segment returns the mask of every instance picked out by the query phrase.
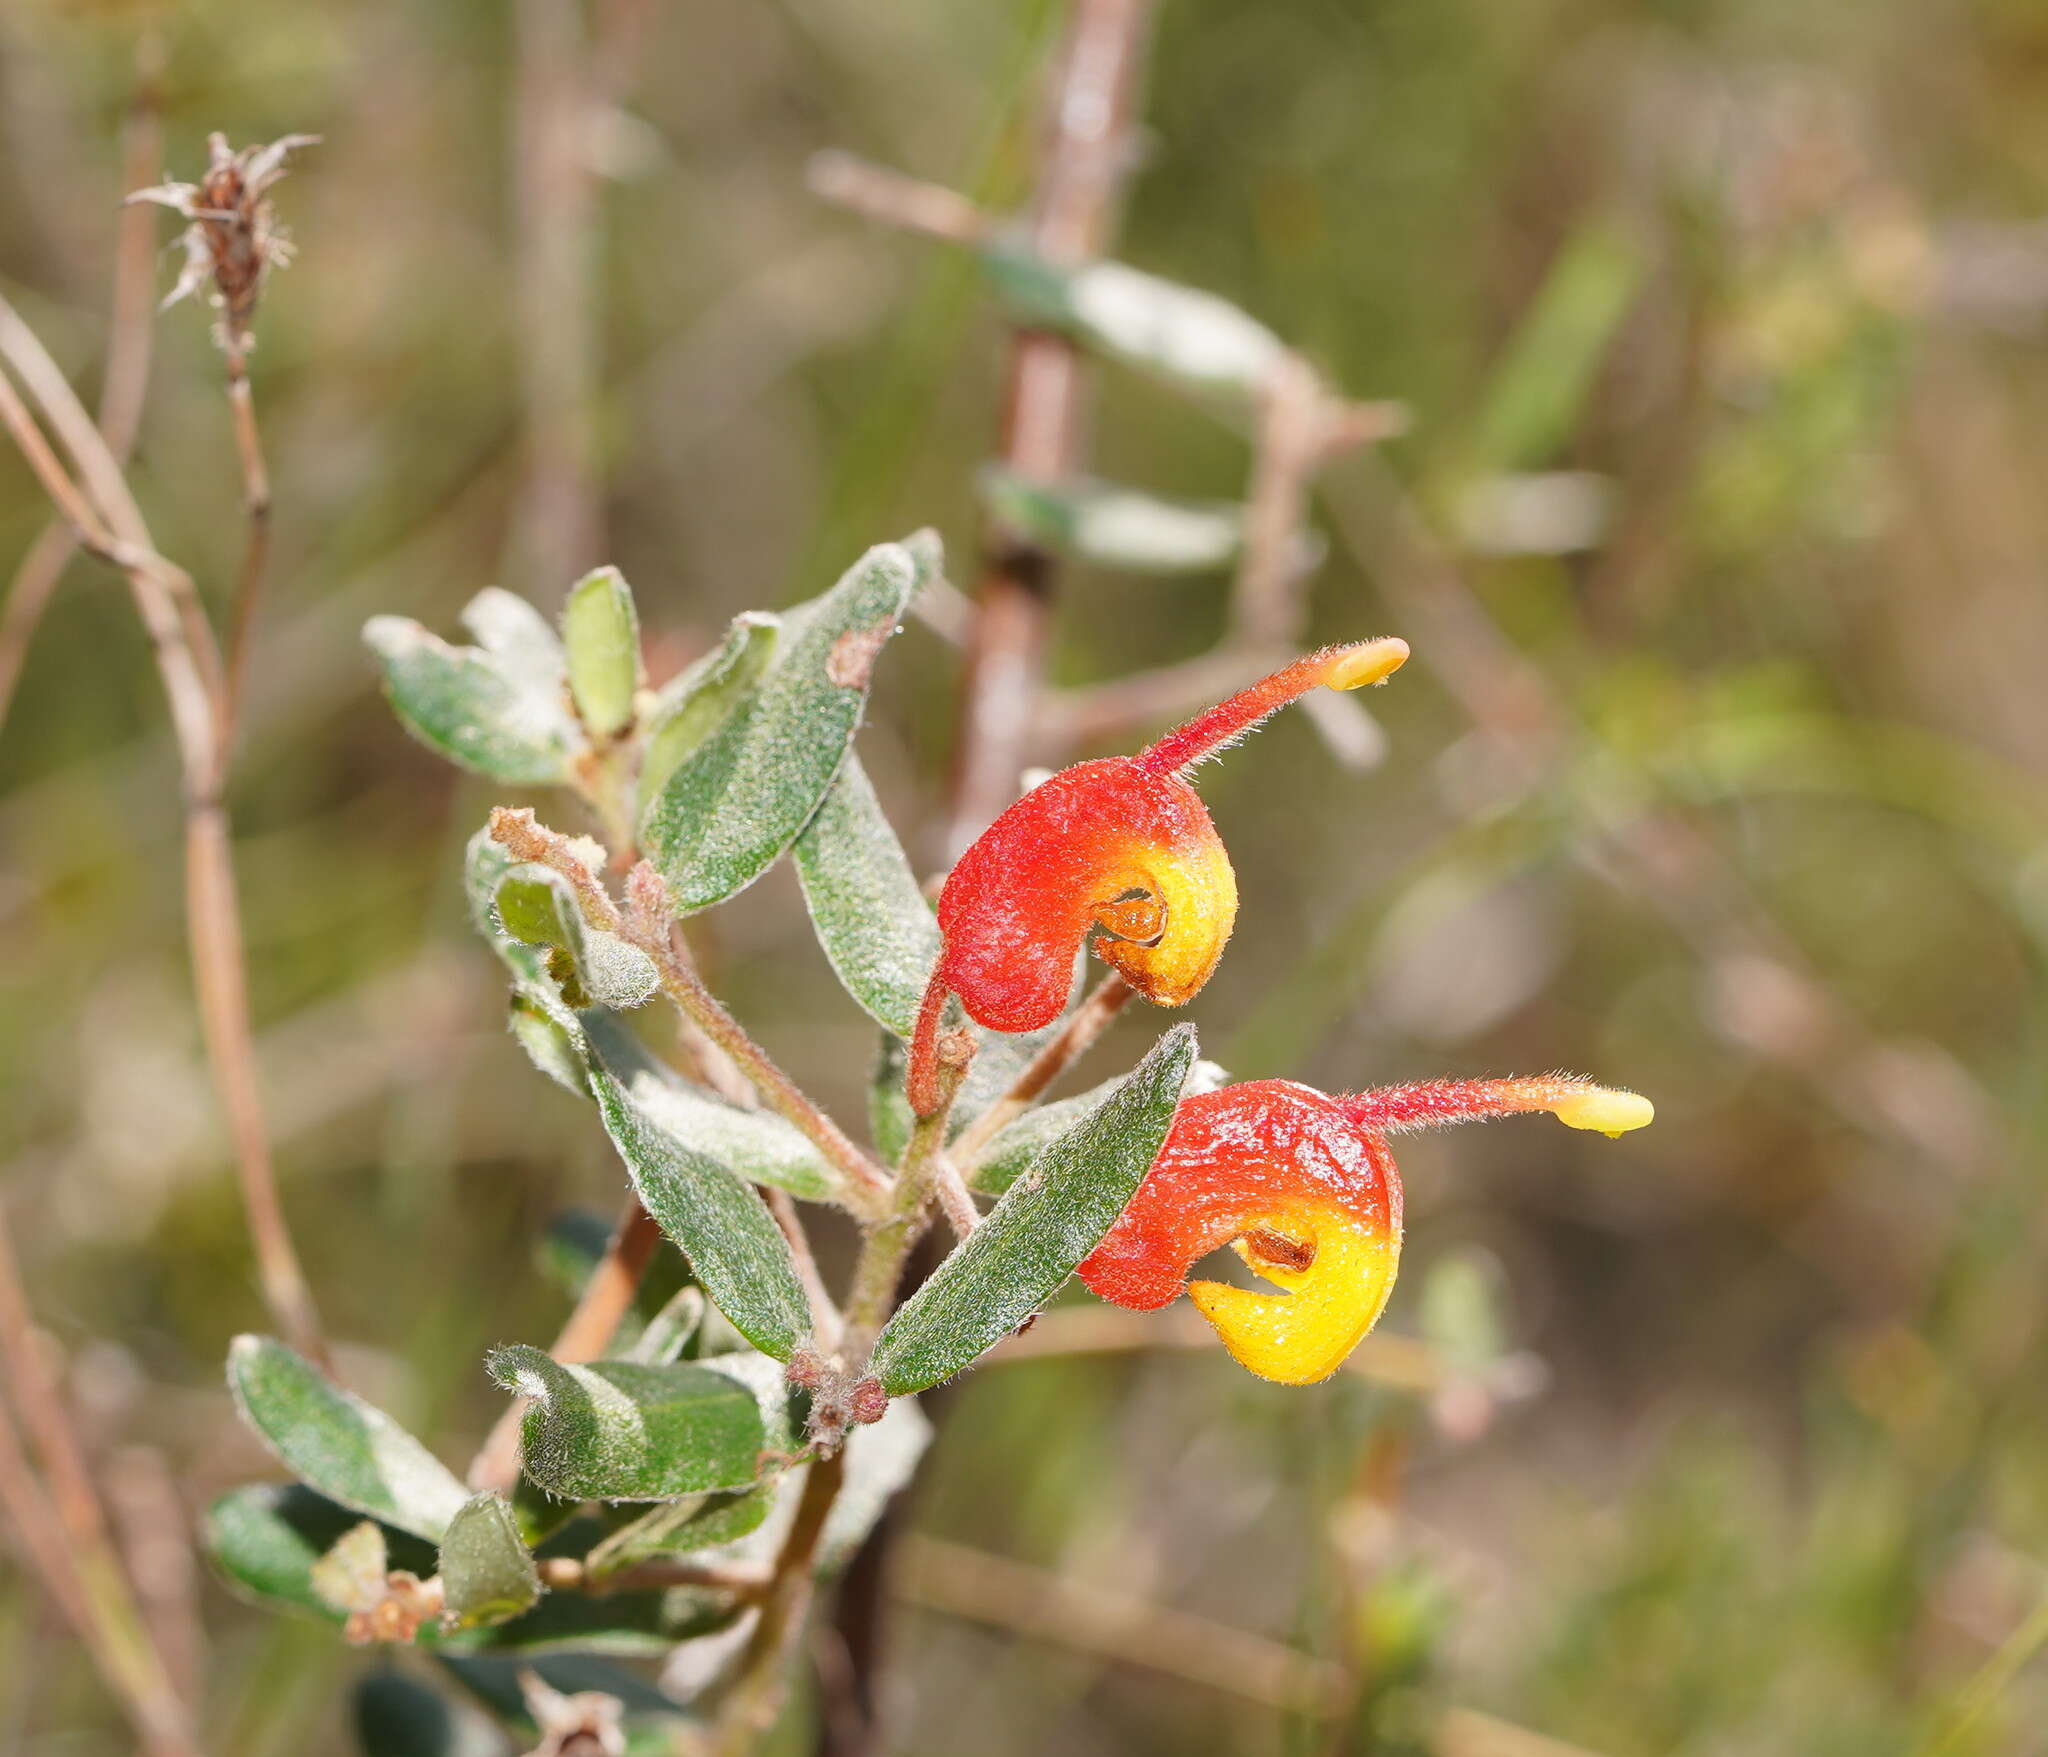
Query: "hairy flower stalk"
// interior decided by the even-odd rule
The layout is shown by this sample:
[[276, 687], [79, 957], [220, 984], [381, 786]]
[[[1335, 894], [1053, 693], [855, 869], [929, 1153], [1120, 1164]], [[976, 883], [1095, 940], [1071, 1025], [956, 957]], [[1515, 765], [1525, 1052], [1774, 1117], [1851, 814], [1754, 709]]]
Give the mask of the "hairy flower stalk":
[[[1078, 1273], [1105, 1300], [1139, 1310], [1159, 1310], [1185, 1290], [1240, 1364], [1275, 1383], [1308, 1384], [1330, 1377], [1373, 1328], [1391, 1292], [1399, 1265], [1403, 1189], [1386, 1134], [1524, 1112], [1547, 1111], [1568, 1125], [1616, 1136], [1652, 1121], [1650, 1101], [1565, 1075], [1533, 1078], [1425, 1082], [1332, 1097], [1286, 1079], [1243, 1083], [1183, 1100], [1162, 1150], [1133, 1200]], [[1265, 1294], [1213, 1281], [1188, 1282], [1188, 1272], [1203, 1256], [1227, 1244], [1280, 1294]]]
[[944, 941], [911, 1045], [909, 1091], [914, 1110], [927, 1115], [935, 1102], [936, 1033], [950, 994], [977, 1024], [1006, 1033], [1036, 1030], [1057, 1019], [1071, 990], [1075, 955], [1093, 933], [1098, 954], [1139, 994], [1161, 1006], [1183, 1006], [1212, 975], [1234, 925], [1239, 895], [1228, 853], [1186, 771], [1239, 739], [1274, 711], [1317, 686], [1347, 690], [1383, 681], [1407, 659], [1407, 643], [1391, 638], [1328, 648], [1298, 660], [1197, 717], [1136, 756], [1088, 761], [1057, 773], [1010, 806], [959, 859], [942, 890], [938, 911]]

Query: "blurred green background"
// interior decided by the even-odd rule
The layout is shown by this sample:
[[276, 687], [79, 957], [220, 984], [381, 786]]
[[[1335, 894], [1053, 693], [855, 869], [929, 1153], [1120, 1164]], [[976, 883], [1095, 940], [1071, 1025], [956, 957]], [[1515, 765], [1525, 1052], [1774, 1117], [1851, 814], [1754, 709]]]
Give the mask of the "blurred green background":
[[[1658, 1125], [1615, 1145], [1528, 1120], [1408, 1144], [1409, 1265], [1386, 1322], [1483, 1364], [1434, 1400], [1348, 1378], [1311, 1392], [1258, 1384], [1215, 1349], [988, 1367], [951, 1395], [910, 1528], [1319, 1655], [1355, 1684], [1335, 1720], [1278, 1708], [1229, 1665], [1208, 1685], [902, 1603], [889, 1683], [903, 1753], [1442, 1752], [1455, 1757], [1932, 1753], [1974, 1679], [2048, 1594], [2048, 1217], [2041, 1206], [2048, 759], [2048, 6], [2029, 0], [1241, 0], [1163, 0], [1120, 255], [1258, 313], [1356, 394], [1409, 402], [1412, 436], [1330, 473], [1313, 636], [1406, 635], [1418, 659], [1374, 700], [1387, 755], [1360, 774], [1290, 715], [1204, 778], [1246, 897], [1234, 947], [1193, 1014], [1230, 1071], [1347, 1085], [1566, 1066], [1655, 1096]], [[461, 920], [457, 855], [492, 798], [407, 741], [384, 710], [355, 631], [378, 610], [441, 627], [486, 582], [557, 602], [524, 520], [514, 9], [477, 0], [11, 1], [0, 13], [0, 282], [84, 387], [96, 384], [138, 33], [161, 31], [168, 170], [192, 175], [207, 135], [322, 134], [277, 196], [300, 258], [269, 290], [254, 369], [278, 486], [278, 553], [234, 794], [261, 1050], [291, 1217], [352, 1379], [459, 1462], [498, 1411], [484, 1349], [552, 1334], [562, 1303], [532, 1264], [551, 1215], [616, 1203], [621, 1173], [584, 1110], [532, 1073], [503, 1031], [495, 967]], [[630, 43], [596, 126], [602, 529], [672, 670], [740, 610], [815, 593], [866, 543], [933, 522], [972, 581], [972, 464], [991, 450], [1004, 330], [966, 261], [825, 209], [803, 187], [808, 156], [837, 145], [1007, 205], [1025, 190], [1039, 84], [1062, 17], [1052, 0], [694, 0], [599, 11]], [[35, 1298], [104, 1457], [165, 1461], [187, 1508], [270, 1467], [232, 1421], [219, 1371], [229, 1336], [264, 1324], [193, 1018], [181, 933], [176, 765], [149, 656], [116, 581], [78, 565], [41, 628], [0, 743], [0, 1167]], [[859, 1119], [872, 1030], [833, 985], [784, 869], [704, 922], [699, 945], [722, 993], [842, 1116]], [[238, 485], [206, 317], [166, 313], [134, 475], [160, 542], [219, 601], [239, 553]], [[380, 1663], [206, 1586], [213, 1749], [239, 1757], [348, 1751], [349, 1680]], [[1071, 572], [1057, 610], [1055, 681], [1089, 684], [1204, 651], [1223, 627], [1228, 581]], [[64, 1628], [13, 1570], [0, 1581], [0, 1752], [112, 1753], [128, 1740]], [[861, 750], [907, 837], [934, 857], [958, 669], [952, 649], [921, 627], [892, 645]], [[1243, 441], [1152, 385], [1105, 372], [1094, 427], [1100, 472], [1169, 493], [1241, 493]], [[2048, 1751], [2048, 1674], [2021, 1644], [1952, 1753]], [[13, 453], [0, 455], [0, 566], [11, 569], [47, 516]], [[1124, 1023], [1096, 1071], [1158, 1026]]]

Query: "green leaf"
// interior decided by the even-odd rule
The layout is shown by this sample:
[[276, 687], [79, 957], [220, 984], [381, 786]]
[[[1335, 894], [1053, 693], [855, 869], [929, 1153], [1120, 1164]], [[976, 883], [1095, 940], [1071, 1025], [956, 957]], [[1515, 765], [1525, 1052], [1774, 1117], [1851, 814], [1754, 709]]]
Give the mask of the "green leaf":
[[694, 1285], [681, 1287], [648, 1321], [630, 1347], [630, 1359], [650, 1364], [664, 1364], [680, 1358], [701, 1329], [709, 1307], [702, 1290]]
[[567, 955], [586, 998], [600, 1006], [628, 1009], [644, 1004], [659, 988], [659, 973], [649, 955], [616, 934], [587, 924], [569, 881], [553, 869], [528, 863], [512, 865], [499, 883], [495, 898], [496, 921], [504, 935], [531, 946], [559, 949]]
[[733, 1378], [698, 1365], [649, 1366], [624, 1360], [565, 1366], [533, 1347], [514, 1345], [493, 1352], [488, 1368], [499, 1385], [531, 1399], [522, 1430], [526, 1474], [551, 1493], [572, 1499], [661, 1500], [752, 1484], [758, 1476], [765, 1434], [754, 1392]]
[[464, 615], [485, 644], [476, 648], [451, 646], [408, 618], [379, 615], [364, 625], [364, 639], [381, 663], [387, 695], [402, 723], [418, 740], [466, 768], [507, 784], [542, 785], [564, 782], [581, 738], [562, 701], [562, 655], [544, 621], [522, 601], [494, 589], [474, 599]]
[[345, 1614], [372, 1609], [385, 1599], [391, 1567], [386, 1529], [373, 1521], [363, 1520], [342, 1535], [313, 1565], [310, 1574], [312, 1589], [324, 1604]]
[[648, 715], [648, 728], [637, 791], [643, 805], [657, 797], [674, 769], [703, 743], [753, 686], [773, 658], [782, 619], [767, 612], [745, 612], [734, 619], [720, 645], [694, 662], [660, 691]]
[[469, 1497], [466, 1489], [426, 1448], [378, 1409], [332, 1384], [313, 1366], [280, 1342], [254, 1334], [236, 1337], [229, 1354], [228, 1379], [242, 1417], [280, 1461], [313, 1488], [334, 1501], [404, 1531], [436, 1541]]
[[1184, 573], [1219, 569], [1233, 565], [1242, 547], [1245, 508], [1237, 502], [1172, 500], [1085, 476], [1043, 483], [999, 464], [985, 464], [976, 475], [982, 505], [1001, 523], [1046, 547], [1101, 566], [1148, 573]]
[[1287, 351], [1273, 331], [1218, 296], [1155, 277], [1114, 261], [1095, 261], [1070, 270], [1056, 267], [1010, 238], [984, 251], [983, 264], [1000, 299], [1025, 323], [1057, 328], [1093, 350], [1176, 385], [1247, 401], [1256, 396]]
[[867, 1096], [869, 1139], [884, 1164], [898, 1165], [907, 1146], [914, 1120], [904, 1090], [907, 1056], [904, 1040], [892, 1033], [883, 1032], [879, 1040], [875, 1064], [870, 1077]]
[[[215, 1502], [204, 1520], [206, 1548], [230, 1586], [242, 1597], [340, 1626], [344, 1613], [321, 1597], [312, 1584], [313, 1569], [358, 1522], [358, 1515], [298, 1484], [264, 1484], [235, 1489]], [[740, 1604], [733, 1594], [694, 1588], [655, 1592], [622, 1592], [599, 1597], [572, 1593], [550, 1594], [525, 1615], [498, 1626], [451, 1633], [430, 1624], [419, 1630], [419, 1645], [442, 1649], [541, 1652], [564, 1647], [631, 1657], [661, 1658], [679, 1641], [720, 1628], [736, 1614]], [[385, 1529], [389, 1565], [427, 1578], [435, 1569], [435, 1548], [413, 1537]], [[594, 1531], [594, 1522], [583, 1521], [564, 1536], [581, 1540], [560, 1553], [582, 1554]]]
[[[971, 1188], [996, 1195], [1008, 1189], [1046, 1146], [1098, 1109], [1117, 1089], [1120, 1082], [1113, 1079], [1079, 1095], [1029, 1109], [999, 1131], [965, 1171]], [[1192, 1069], [1184, 1096], [1212, 1091], [1229, 1082], [1229, 1076], [1217, 1063], [1201, 1060]]]
[[587, 575], [571, 589], [562, 613], [562, 634], [570, 692], [581, 722], [594, 737], [613, 739], [632, 723], [642, 672], [639, 625], [631, 590], [616, 567], [603, 567]]
[[844, 988], [879, 1024], [907, 1039], [941, 944], [936, 918], [856, 756], [849, 754], [819, 809], [792, 846], [793, 860], [818, 938]]
[[809, 1201], [836, 1200], [844, 1182], [802, 1131], [774, 1112], [743, 1109], [695, 1086], [655, 1059], [621, 1021], [591, 1012], [581, 1019], [593, 1061], [619, 1084], [648, 1127], [667, 1136], [679, 1149], [712, 1159], [738, 1178], [782, 1188]]
[[[472, 923], [490, 945], [514, 981], [508, 1024], [513, 1034], [539, 1069], [580, 1096], [588, 1096], [583, 1029], [548, 969], [546, 952], [508, 935], [499, 919], [499, 893], [509, 876], [521, 866], [483, 829], [472, 837], [465, 850], [464, 876], [465, 894]], [[543, 887], [552, 914], [554, 892]]]
[[573, 730], [564, 698], [565, 655], [555, 630], [540, 611], [516, 594], [494, 586], [479, 591], [459, 613], [459, 620], [475, 639], [478, 646], [519, 689], [554, 714], [565, 729]]
[[[301, 1484], [254, 1484], [228, 1492], [211, 1505], [202, 1528], [204, 1547], [231, 1586], [241, 1594], [339, 1623], [343, 1615], [314, 1588], [314, 1568], [359, 1522], [360, 1515]], [[435, 1570], [433, 1547], [402, 1533], [386, 1531], [389, 1566], [409, 1569], [424, 1578]]]
[[782, 1233], [757, 1192], [709, 1156], [683, 1144], [647, 1114], [633, 1094], [603, 1067], [592, 1067], [590, 1081], [604, 1125], [641, 1198], [666, 1235], [682, 1250], [707, 1295], [737, 1330], [765, 1354], [786, 1362], [812, 1328], [809, 1307]]
[[1054, 1294], [1122, 1212], [1164, 1142], [1196, 1054], [1193, 1027], [1173, 1026], [1104, 1103], [1045, 1149], [981, 1224], [939, 1267], [884, 1328], [869, 1367], [890, 1394], [925, 1389], [953, 1376], [999, 1341]]
[[515, 993], [511, 999], [508, 1015], [509, 1030], [536, 1068], [580, 1098], [589, 1096], [580, 1046], [564, 1027], [526, 995]]
[[904, 611], [921, 576], [919, 557], [902, 544], [883, 544], [869, 551], [828, 593], [787, 614], [771, 663], [727, 717], [668, 776], [645, 810], [641, 839], [681, 909], [696, 912], [724, 900], [750, 884], [786, 850], [818, 808], [839, 769], [863, 712], [874, 662]]
[[[880, 1422], [858, 1428], [848, 1435], [844, 1482], [819, 1540], [818, 1567], [828, 1574], [849, 1560], [897, 1492], [908, 1483], [932, 1436], [931, 1425], [913, 1396], [892, 1398]], [[763, 1523], [746, 1535], [702, 1555], [706, 1561], [726, 1564], [771, 1563], [781, 1547], [800, 1502], [808, 1464], [790, 1469], [763, 1487], [771, 1493], [772, 1504]]]
[[566, 886], [548, 869], [525, 865], [513, 867], [499, 883], [494, 901], [497, 924], [506, 935], [530, 947], [571, 949], [579, 937], [580, 915]]
[[534, 1561], [520, 1535], [510, 1503], [495, 1493], [481, 1493], [468, 1502], [452, 1520], [440, 1544], [440, 1570], [445, 1592], [446, 1619], [453, 1628], [474, 1628], [509, 1621], [531, 1608], [541, 1596], [541, 1585]]
[[776, 1482], [770, 1481], [745, 1490], [721, 1492], [665, 1504], [623, 1526], [591, 1551], [585, 1561], [594, 1578], [601, 1580], [643, 1562], [699, 1551], [739, 1540], [760, 1528], [776, 1501]]

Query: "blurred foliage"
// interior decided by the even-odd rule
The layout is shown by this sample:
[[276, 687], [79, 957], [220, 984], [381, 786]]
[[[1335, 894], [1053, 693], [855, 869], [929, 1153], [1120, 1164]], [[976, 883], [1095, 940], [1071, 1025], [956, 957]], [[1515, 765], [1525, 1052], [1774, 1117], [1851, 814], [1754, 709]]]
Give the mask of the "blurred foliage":
[[[1408, 1146], [1411, 1266], [1389, 1323], [1415, 1331], [1439, 1257], [1486, 1278], [1537, 1395], [1509, 1406], [1258, 1385], [1216, 1353], [1012, 1364], [954, 1392], [912, 1516], [918, 1528], [1342, 1660], [1362, 1682], [1335, 1723], [906, 1608], [903, 1751], [1013, 1752], [1491, 1752], [1488, 1714], [1611, 1756], [1930, 1752], [1971, 1679], [2048, 1592], [2042, 1099], [2048, 512], [2029, 437], [2048, 416], [2048, 10], [2027, 1], [1609, 0], [1164, 0], [1123, 257], [1238, 302], [1362, 395], [1406, 398], [1414, 435], [1332, 478], [1317, 635], [1407, 634], [1419, 661], [1375, 701], [1392, 755], [1360, 778], [1290, 719], [1204, 785], [1244, 883], [1237, 945], [1195, 1010], [1225, 1066], [1328, 1085], [1563, 1063], [1655, 1094], [1661, 1124], [1617, 1148], [1532, 1124]], [[461, 847], [488, 802], [390, 724], [354, 629], [382, 609], [440, 628], [486, 583], [558, 601], [521, 546], [520, 358], [512, 227], [513, 8], [388, 0], [17, 0], [0, 13], [0, 280], [83, 382], [96, 377], [136, 32], [163, 28], [168, 171], [190, 174], [207, 134], [322, 133], [277, 195], [302, 257], [269, 291], [253, 367], [278, 489], [278, 552], [235, 793], [258, 1022], [289, 1207], [353, 1383], [452, 1458], [496, 1415], [486, 1349], [552, 1333], [562, 1299], [531, 1264], [558, 1209], [615, 1203], [619, 1170], [578, 1105], [526, 1069], [462, 910]], [[823, 211], [803, 191], [806, 156], [839, 145], [1005, 203], [1022, 191], [1053, 4], [708, 0], [648, 11], [618, 107], [598, 128], [606, 555], [635, 582], [661, 683], [745, 609], [810, 597], [870, 541], [929, 522], [971, 554], [975, 464], [994, 430], [1001, 330], [967, 261]], [[261, 1315], [193, 1023], [180, 934], [175, 764], [143, 642], [113, 582], [75, 566], [38, 638], [0, 746], [0, 1143], [36, 1296], [97, 1444], [158, 1447], [195, 1506], [267, 1467], [230, 1417], [218, 1359]], [[699, 925], [719, 989], [841, 1117], [859, 1117], [873, 1028], [832, 983], [785, 867]], [[223, 593], [241, 542], [229, 430], [203, 318], [166, 314], [135, 477], [163, 547]], [[208, 1590], [214, 1718], [228, 1757], [351, 1749], [348, 1677], [374, 1664]], [[1058, 617], [1057, 678], [1089, 683], [1205, 650], [1224, 619], [1226, 580], [1073, 572]], [[0, 1600], [0, 1751], [127, 1749], [86, 1663], [14, 1575]], [[1241, 493], [1238, 441], [1116, 368], [1102, 375], [1095, 472], [1175, 497]], [[913, 631], [878, 689], [861, 756], [900, 825], [932, 820], [942, 796], [955, 667], [942, 642]], [[2048, 1684], [2021, 1662], [1948, 1757], [2035, 1748]], [[12, 566], [46, 517], [25, 471], [0, 456], [0, 560]], [[1542, 691], [1535, 721], [1513, 693], [1459, 691], [1457, 662], [1490, 653]]]

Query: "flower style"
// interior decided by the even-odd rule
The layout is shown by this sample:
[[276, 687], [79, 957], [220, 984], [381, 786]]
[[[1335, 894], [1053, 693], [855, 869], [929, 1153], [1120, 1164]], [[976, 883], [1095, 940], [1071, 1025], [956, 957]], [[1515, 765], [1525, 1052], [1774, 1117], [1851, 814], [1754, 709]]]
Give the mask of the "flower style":
[[1408, 658], [1406, 642], [1389, 638], [1328, 648], [1296, 661], [1189, 722], [1138, 755], [1085, 762], [1057, 773], [1018, 800], [965, 852], [946, 881], [937, 909], [944, 944], [927, 993], [911, 1055], [913, 1106], [926, 1115], [936, 1100], [930, 1078], [938, 1019], [948, 994], [956, 994], [974, 1022], [1003, 1033], [1033, 1031], [1057, 1019], [1069, 995], [1076, 952], [1096, 929], [1098, 953], [1139, 993], [1160, 1006], [1185, 1005], [1207, 982], [1233, 929], [1237, 906], [1236, 877], [1212, 820], [1184, 772], [1238, 739], [1281, 706], [1319, 685], [1343, 691], [1382, 681]]
[[[1616, 1136], [1651, 1122], [1649, 1100], [1565, 1075], [1513, 1079], [1432, 1081], [1334, 1097], [1288, 1080], [1236, 1084], [1182, 1101], [1160, 1154], [1129, 1205], [1078, 1273], [1101, 1298], [1135, 1309], [1159, 1310], [1185, 1290], [1237, 1360], [1257, 1375], [1284, 1384], [1312, 1384], [1332, 1375], [1375, 1324], [1396, 1280], [1401, 1238], [1403, 1190], [1386, 1134], [1517, 1113], [1547, 1111], [1568, 1125]], [[1277, 1296], [1186, 1277], [1197, 1260], [1229, 1243], [1253, 1271], [1282, 1290]]]

